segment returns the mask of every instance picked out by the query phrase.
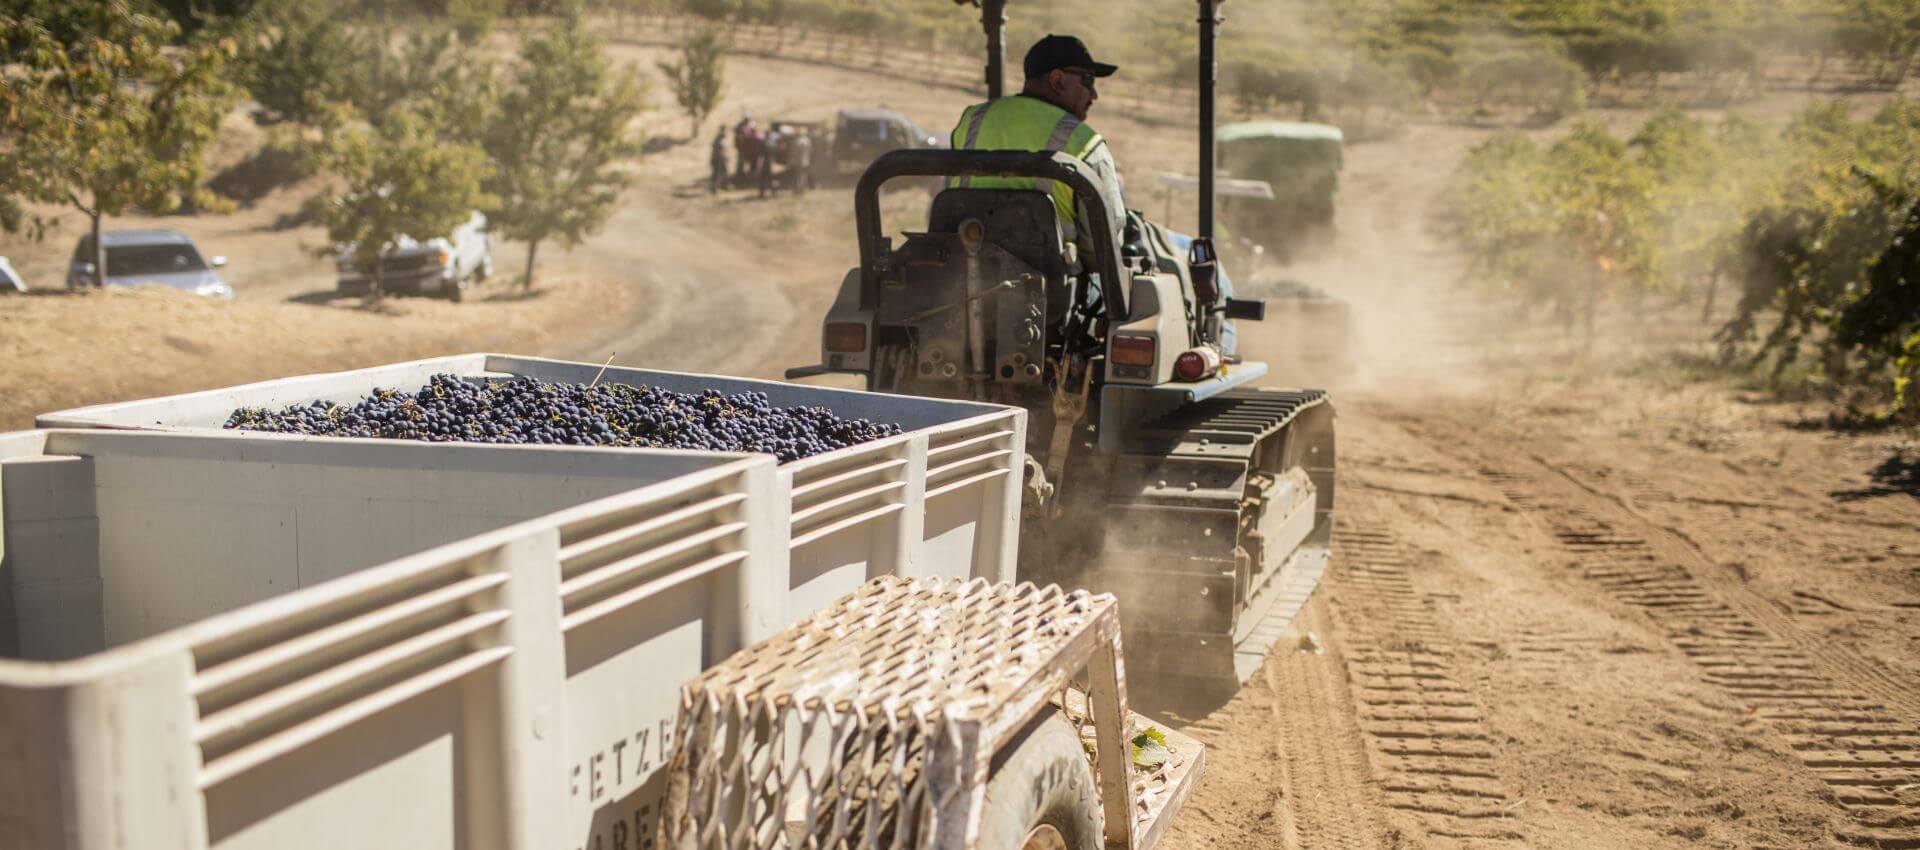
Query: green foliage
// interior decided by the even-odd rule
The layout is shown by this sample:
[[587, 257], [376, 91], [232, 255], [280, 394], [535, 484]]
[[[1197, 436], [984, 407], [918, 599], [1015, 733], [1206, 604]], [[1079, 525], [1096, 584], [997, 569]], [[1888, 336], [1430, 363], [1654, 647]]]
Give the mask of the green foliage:
[[[1850, 406], [1886, 401], [1886, 411], [1911, 417], [1919, 414], [1910, 391], [1914, 365], [1911, 338], [1920, 319], [1912, 310], [1905, 281], [1912, 259], [1907, 255], [1914, 201], [1920, 190], [1920, 106], [1896, 100], [1867, 121], [1854, 121], [1842, 104], [1813, 107], [1799, 115], [1784, 134], [1787, 154], [1775, 188], [1749, 222], [1739, 244], [1745, 287], [1737, 314], [1721, 332], [1729, 354], [1747, 349], [1755, 362], [1770, 359], [1776, 376], [1811, 354], [1834, 385], [1856, 388]], [[1773, 327], [1760, 334], [1760, 324], [1772, 313]]]
[[[126, 0], [86, 0], [63, 5], [56, 25], [34, 17], [0, 17], [0, 42], [8, 45], [10, 63], [0, 95], [0, 195], [13, 213], [0, 216], [10, 231], [29, 227], [37, 236], [45, 232], [45, 220], [21, 214], [20, 201], [68, 206], [88, 216], [96, 233], [104, 217], [118, 215], [133, 207], [169, 212], [189, 200], [202, 207], [219, 207], [219, 202], [201, 188], [203, 152], [236, 95], [224, 72], [235, 47], [229, 39], [196, 38], [182, 42], [177, 24], [142, 12]], [[97, 281], [105, 276], [104, 246], [96, 248]]]
[[741, 10], [742, 0], [682, 0], [686, 12], [697, 17], [715, 21], [728, 20]]
[[537, 245], [555, 237], [571, 247], [604, 225], [620, 192], [631, 180], [619, 163], [641, 154], [641, 139], [629, 127], [644, 109], [644, 92], [635, 73], [613, 67], [603, 48], [578, 19], [524, 40], [511, 78], [502, 88], [484, 144], [495, 169], [485, 185], [497, 202], [490, 215], [504, 236], [530, 243], [524, 287], [532, 288]]
[[1526, 304], [1558, 301], [1560, 284], [1557, 224], [1551, 212], [1548, 191], [1548, 167], [1544, 151], [1524, 135], [1508, 131], [1476, 146], [1469, 151], [1456, 177], [1452, 204], [1454, 233], [1470, 259], [1472, 276], [1484, 287], [1516, 297]]
[[378, 47], [370, 38], [347, 29], [338, 12], [322, 3], [289, 1], [273, 3], [266, 11], [263, 36], [243, 50], [244, 83], [255, 104], [254, 120], [267, 125], [285, 123], [316, 127], [328, 122], [361, 94], [360, 89], [366, 82], [363, 69], [375, 63]]
[[463, 141], [477, 142], [485, 126], [495, 72], [490, 61], [472, 51], [453, 29], [422, 29], [391, 49], [378, 48], [355, 82], [353, 104], [358, 114], [374, 124], [383, 123], [393, 111], [406, 111], [424, 119], [439, 132]]
[[[1524, 110], [1536, 117], [1554, 119], [1585, 110], [1585, 76], [1580, 66], [1547, 44], [1536, 42], [1521, 42], [1476, 52], [1458, 72], [1457, 87], [1482, 110], [1501, 108]], [[1436, 83], [1440, 78], [1437, 69], [1431, 77]]]
[[375, 295], [382, 291], [380, 254], [404, 235], [422, 239], [451, 232], [478, 208], [491, 204], [482, 184], [490, 171], [485, 153], [476, 145], [449, 141], [437, 135], [430, 117], [403, 107], [390, 113], [379, 124], [346, 126], [331, 135], [321, 153], [323, 165], [340, 179], [342, 185], [326, 197], [323, 216], [330, 238], [335, 244], [350, 245], [356, 265], [375, 270]]
[[[245, 83], [257, 107], [254, 118], [264, 124], [288, 124], [325, 131], [355, 117], [379, 124], [390, 111], [403, 107], [431, 118], [436, 127], [473, 141], [484, 116], [492, 70], [488, 61], [468, 48], [474, 42], [456, 26], [421, 26], [391, 45], [386, 25], [359, 26], [341, 6], [303, 0], [276, 0], [265, 7], [261, 29], [265, 32], [244, 53]], [[478, 18], [454, 18], [468, 29], [483, 26]], [[484, 18], [486, 0], [467, 8]]]
[[475, 42], [490, 32], [495, 21], [508, 10], [505, 0], [446, 0], [446, 15], [452, 27], [462, 40], [469, 43]]
[[1911, 187], [1898, 187], [1867, 177], [1877, 196], [1885, 203], [1901, 208], [1893, 229], [1893, 240], [1868, 267], [1863, 285], [1834, 316], [1833, 346], [1859, 358], [1858, 372], [1871, 380], [1878, 378], [1887, 381], [1890, 411], [1911, 416], [1920, 410], [1920, 398], [1916, 398], [1915, 378], [1920, 378], [1920, 198]]
[[689, 137], [698, 136], [700, 124], [718, 105], [725, 88], [725, 67], [728, 45], [723, 34], [717, 29], [709, 27], [698, 32], [683, 45], [679, 60], [661, 60], [657, 65], [666, 76], [677, 103], [693, 122]]
[[1762, 369], [1779, 386], [1809, 382], [1832, 388], [1857, 412], [1920, 418], [1915, 379], [1920, 376], [1920, 105], [1896, 100], [1867, 120], [1854, 119], [1844, 102], [1810, 106], [1781, 131], [1736, 116], [1711, 124], [1668, 108], [1653, 115], [1625, 142], [1594, 126], [1581, 126], [1547, 148], [1518, 135], [1503, 135], [1471, 151], [1453, 189], [1457, 238], [1471, 257], [1476, 278], [1525, 302], [1550, 304], [1561, 314], [1580, 301], [1583, 283], [1621, 294], [1702, 291], [1711, 299], [1715, 282], [1726, 276], [1741, 286], [1734, 314], [1719, 331], [1725, 356], [1741, 370]]
[[1654, 172], [1631, 155], [1627, 144], [1598, 125], [1584, 124], [1544, 149], [1517, 133], [1500, 136], [1471, 150], [1457, 182], [1457, 232], [1480, 278], [1488, 285], [1518, 293], [1528, 303], [1546, 304], [1562, 319], [1584, 318], [1590, 333], [1600, 293], [1658, 287], [1659, 246], [1655, 237]]
[[1833, 40], [1844, 52], [1872, 63], [1876, 77], [1883, 83], [1896, 84], [1912, 71], [1916, 52], [1920, 52], [1920, 11], [1911, 0], [1836, 0], [1833, 4]]
[[211, 27], [216, 29], [226, 26], [229, 22], [250, 16], [263, 4], [263, 0], [154, 0], [155, 4], [177, 23], [185, 35], [193, 35], [205, 28]]

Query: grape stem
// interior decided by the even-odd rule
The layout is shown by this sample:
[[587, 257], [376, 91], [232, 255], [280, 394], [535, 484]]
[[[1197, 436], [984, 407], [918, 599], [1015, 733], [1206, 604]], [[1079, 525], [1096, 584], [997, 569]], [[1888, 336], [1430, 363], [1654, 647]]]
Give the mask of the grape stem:
[[597, 385], [598, 380], [602, 377], [607, 369], [610, 365], [611, 361], [617, 354], [617, 350], [610, 353], [609, 357], [605, 361], [593, 380], [589, 384], [590, 388]]

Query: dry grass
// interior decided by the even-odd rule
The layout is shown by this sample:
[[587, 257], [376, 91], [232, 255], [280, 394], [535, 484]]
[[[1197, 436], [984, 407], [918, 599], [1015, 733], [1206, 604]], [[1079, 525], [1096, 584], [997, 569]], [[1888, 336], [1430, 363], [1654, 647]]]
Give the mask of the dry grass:
[[373, 309], [357, 298], [316, 303], [221, 301], [159, 288], [20, 297], [0, 300], [0, 402], [0, 429], [29, 428], [35, 414], [83, 405], [183, 392], [311, 372], [363, 367], [386, 362], [493, 348], [533, 352], [561, 347], [604, 326], [606, 316], [625, 315], [632, 290], [608, 281], [559, 281], [525, 297], [502, 287], [482, 288], [466, 305], [416, 298], [390, 299]]

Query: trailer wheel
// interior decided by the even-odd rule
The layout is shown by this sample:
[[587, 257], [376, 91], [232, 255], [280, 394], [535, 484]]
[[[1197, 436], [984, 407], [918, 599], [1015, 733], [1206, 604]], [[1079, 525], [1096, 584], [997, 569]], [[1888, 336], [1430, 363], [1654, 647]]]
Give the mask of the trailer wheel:
[[980, 846], [989, 850], [1103, 850], [1103, 821], [1098, 792], [1089, 759], [1076, 729], [1051, 707], [1029, 725], [1023, 734], [995, 756], [985, 795]]

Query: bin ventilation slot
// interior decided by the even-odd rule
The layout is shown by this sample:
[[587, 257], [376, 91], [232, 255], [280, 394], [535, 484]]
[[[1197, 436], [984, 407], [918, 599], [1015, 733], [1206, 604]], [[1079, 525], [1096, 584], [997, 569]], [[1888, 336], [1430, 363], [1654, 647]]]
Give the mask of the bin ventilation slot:
[[201, 787], [208, 787], [416, 695], [469, 674], [507, 656], [512, 649], [498, 646], [497, 627], [510, 617], [493, 592], [507, 580], [504, 573], [485, 570], [485, 556], [426, 565], [370, 586], [345, 585], [333, 598], [235, 632], [211, 636], [193, 645], [197, 670], [190, 684], [199, 717], [193, 733], [202, 755]]
[[998, 421], [935, 435], [928, 454], [927, 493], [929, 498], [985, 480], [1010, 474], [1015, 453], [1012, 443], [1014, 432], [1003, 427], [1003, 423]]
[[639, 505], [561, 527], [560, 561], [563, 625], [569, 629], [633, 604], [665, 588], [746, 560], [746, 521], [742, 511], [747, 500], [738, 480], [730, 477], [703, 491]]
[[898, 455], [905, 444], [896, 444], [873, 454], [861, 453], [837, 462], [795, 473], [791, 490], [792, 495], [790, 545], [798, 547], [840, 529], [903, 509], [906, 503], [908, 460]]
[[683, 532], [712, 525], [716, 515], [745, 502], [746, 496], [740, 493], [728, 493], [664, 510], [662, 505], [652, 504], [618, 514], [619, 524], [609, 523], [607, 517], [597, 517], [578, 526], [563, 527], [559, 557], [568, 575], [592, 563], [645, 549], [663, 537], [673, 537]]

